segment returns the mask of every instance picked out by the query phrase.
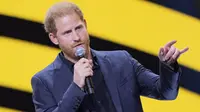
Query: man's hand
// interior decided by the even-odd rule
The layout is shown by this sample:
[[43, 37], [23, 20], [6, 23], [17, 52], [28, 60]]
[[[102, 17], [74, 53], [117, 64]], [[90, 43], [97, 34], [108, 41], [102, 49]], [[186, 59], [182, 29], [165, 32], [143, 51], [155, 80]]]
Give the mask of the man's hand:
[[92, 60], [84, 59], [86, 58], [81, 58], [74, 66], [74, 76], [73, 81], [81, 88], [83, 88], [85, 84], [85, 78], [89, 76], [92, 76], [93, 75], [92, 64]]
[[181, 54], [186, 53], [184, 52], [188, 51], [189, 48], [187, 47], [181, 50], [178, 49], [173, 46], [173, 44], [174, 44], [178, 41], [174, 40], [168, 43], [163, 47], [160, 48], [159, 54], [158, 56], [160, 60], [161, 61], [165, 62], [170, 65], [171, 64], [172, 64], [177, 61], [177, 60]]

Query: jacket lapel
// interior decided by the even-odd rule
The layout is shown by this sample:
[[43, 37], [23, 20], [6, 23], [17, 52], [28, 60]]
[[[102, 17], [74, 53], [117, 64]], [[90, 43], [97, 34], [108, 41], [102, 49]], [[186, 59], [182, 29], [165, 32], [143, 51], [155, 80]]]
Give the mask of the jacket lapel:
[[110, 93], [111, 97], [112, 100], [114, 104], [117, 111], [118, 112], [122, 112], [122, 109], [120, 100], [118, 91], [117, 82], [117, 78], [118, 77], [114, 76], [112, 69], [111, 64], [107, 56], [103, 54], [102, 54], [97, 51], [91, 50], [96, 54], [98, 62], [100, 66], [101, 72], [103, 73], [104, 79]]
[[69, 68], [68, 67], [68, 66], [63, 64], [62, 59], [60, 59], [59, 55], [54, 62], [55, 71], [54, 71], [56, 75], [54, 75], [53, 80], [54, 80], [53, 87], [54, 92], [53, 90], [53, 92], [55, 95], [57, 102], [58, 102], [62, 99], [63, 95], [66, 91], [70, 85], [73, 80], [73, 75]]

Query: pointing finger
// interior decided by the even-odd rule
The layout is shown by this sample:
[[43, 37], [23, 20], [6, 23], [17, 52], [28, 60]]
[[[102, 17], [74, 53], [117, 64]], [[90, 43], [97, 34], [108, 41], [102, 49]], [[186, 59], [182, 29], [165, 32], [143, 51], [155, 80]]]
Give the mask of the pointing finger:
[[178, 41], [174, 40], [169, 42], [165, 45], [165, 48], [170, 47]]

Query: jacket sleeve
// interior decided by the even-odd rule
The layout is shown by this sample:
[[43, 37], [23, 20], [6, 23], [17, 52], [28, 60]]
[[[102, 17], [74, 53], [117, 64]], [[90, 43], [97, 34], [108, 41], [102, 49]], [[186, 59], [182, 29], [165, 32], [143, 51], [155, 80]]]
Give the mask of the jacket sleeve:
[[79, 107], [84, 97], [85, 93], [73, 82], [71, 84], [64, 94], [61, 100], [57, 103], [56, 102], [52, 94], [47, 87], [42, 81], [41, 79], [36, 76], [33, 76], [31, 80], [32, 90], [33, 88], [33, 101], [35, 108], [36, 112], [76, 112], [76, 111]]
[[140, 93], [141, 95], [157, 99], [162, 100], [172, 100], [176, 99], [178, 93], [180, 78], [181, 71], [177, 63], [177, 61], [172, 68], [171, 66], [165, 64], [164, 62], [160, 62], [159, 65], [159, 69], [160, 75], [158, 75], [147, 69], [136, 60], [137, 59], [132, 58], [130, 54], [126, 52], [125, 53], [129, 59], [130, 63], [132, 64], [134, 73], [136, 76], [140, 91]]

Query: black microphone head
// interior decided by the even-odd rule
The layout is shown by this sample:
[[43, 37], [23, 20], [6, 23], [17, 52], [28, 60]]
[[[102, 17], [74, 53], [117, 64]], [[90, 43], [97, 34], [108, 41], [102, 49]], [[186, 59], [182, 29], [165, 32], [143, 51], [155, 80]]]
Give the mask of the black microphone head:
[[79, 57], [80, 58], [86, 57], [85, 56], [85, 49], [82, 47], [77, 47], [75, 54], [75, 56]]

